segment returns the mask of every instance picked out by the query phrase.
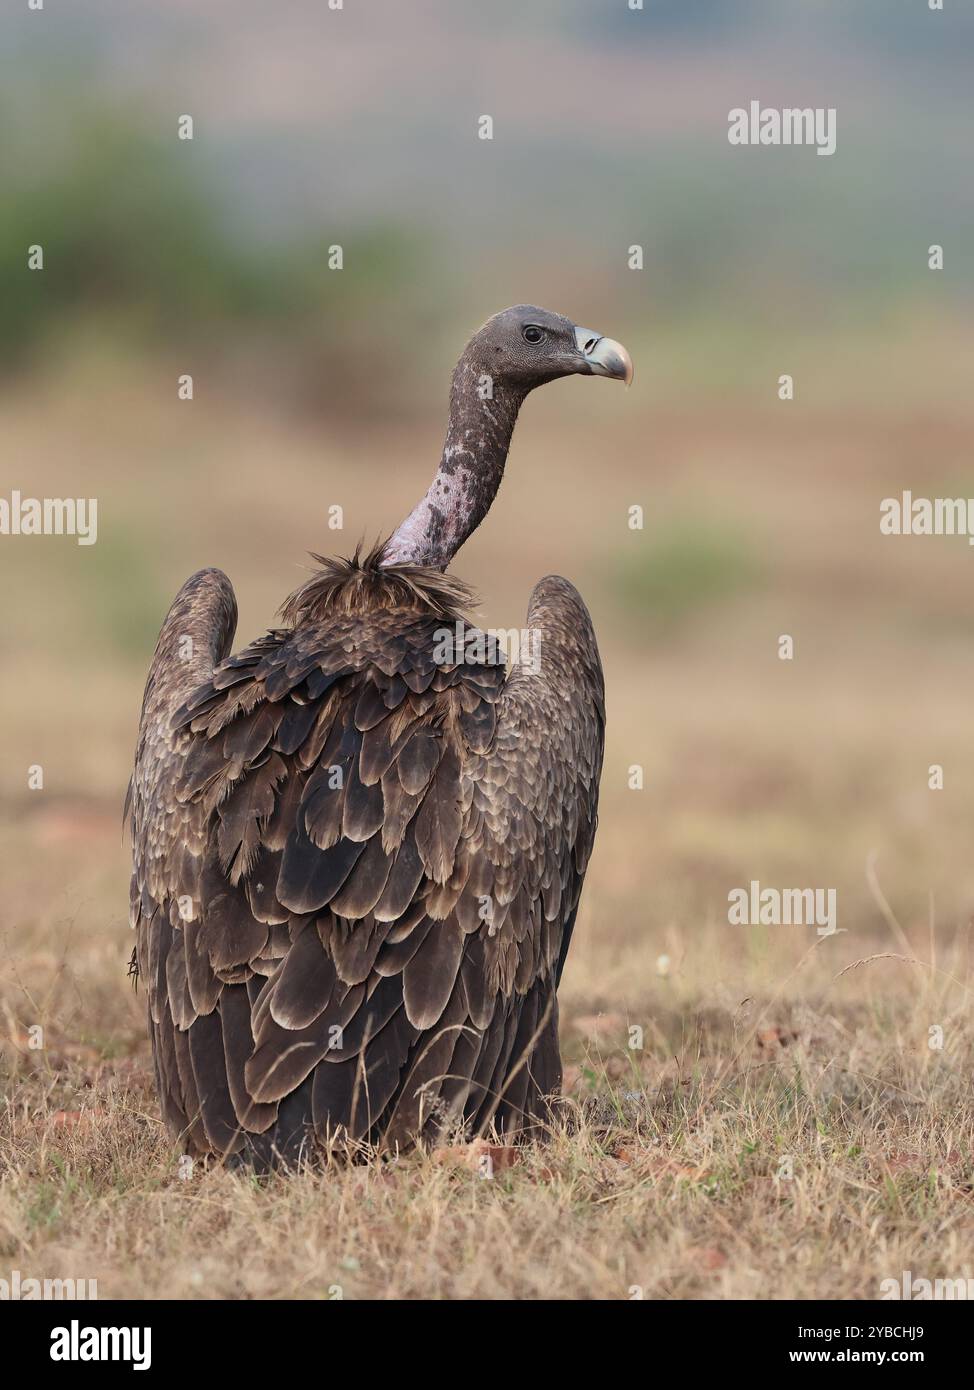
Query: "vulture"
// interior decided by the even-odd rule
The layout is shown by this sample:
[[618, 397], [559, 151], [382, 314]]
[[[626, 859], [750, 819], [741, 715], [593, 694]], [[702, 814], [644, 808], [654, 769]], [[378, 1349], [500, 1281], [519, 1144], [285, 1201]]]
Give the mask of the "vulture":
[[518, 411], [532, 388], [573, 373], [631, 381], [632, 361], [621, 344], [535, 306], [514, 306], [494, 316], [470, 339], [453, 373], [447, 437], [429, 490], [387, 541], [348, 559], [324, 559], [281, 609], [281, 625], [231, 656], [238, 611], [231, 582], [218, 568], [203, 568], [184, 583], [165, 618], [148, 673], [126, 813], [132, 836], [131, 923], [137, 936], [131, 969], [146, 991], [155, 1080], [165, 1123], [187, 1153], [266, 1171], [335, 1153], [385, 1152], [488, 1133], [515, 1140], [544, 1133], [561, 1080], [556, 997], [595, 835], [604, 728], [604, 678], [589, 612], [572, 583], [550, 575], [535, 585], [526, 616], [537, 660], [508, 663], [498, 643], [467, 620], [472, 591], [445, 572], [456, 552], [484, 518], [499, 488]]

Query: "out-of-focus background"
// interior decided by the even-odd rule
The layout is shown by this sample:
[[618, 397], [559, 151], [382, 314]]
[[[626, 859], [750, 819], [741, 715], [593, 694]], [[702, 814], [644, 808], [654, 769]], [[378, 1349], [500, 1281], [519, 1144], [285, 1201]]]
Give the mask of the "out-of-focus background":
[[[118, 832], [145, 671], [165, 609], [182, 580], [203, 564], [224, 567], [238, 590], [241, 644], [269, 624], [312, 550], [343, 553], [391, 529], [426, 487], [439, 455], [449, 373], [466, 337], [493, 311], [519, 300], [543, 304], [626, 342], [637, 367], [632, 389], [574, 379], [550, 386], [525, 405], [499, 500], [454, 567], [483, 594], [482, 622], [519, 626], [533, 582], [552, 570], [576, 581], [592, 609], [606, 668], [609, 720], [600, 835], [562, 993], [564, 1009], [678, 1011], [702, 996], [725, 1010], [786, 978], [815, 940], [811, 929], [727, 927], [727, 892], [743, 884], [836, 888], [843, 934], [825, 943], [815, 990], [840, 1012], [863, 973], [832, 979], [849, 962], [905, 941], [944, 951], [963, 938], [974, 898], [974, 555], [963, 537], [881, 537], [878, 505], [887, 495], [974, 496], [971, 377], [974, 217], [969, 140], [974, 14], [954, 4], [937, 14], [919, 0], [651, 0], [634, 12], [621, 0], [465, 0], [315, 2], [90, 0], [4, 14], [0, 59], [0, 423], [3, 495], [98, 497], [98, 544], [83, 548], [67, 537], [0, 537], [3, 833], [0, 866], [0, 986], [12, 1030], [42, 1018], [72, 1044], [141, 1057], [142, 1003], [127, 990], [127, 854]], [[728, 145], [728, 111], [750, 103], [837, 108], [837, 153]], [[878, 990], [903, 988], [903, 966], [877, 962]], [[29, 245], [44, 245], [44, 271], [27, 271]], [[194, 400], [176, 398], [180, 374], [193, 374]], [[782, 373], [795, 378], [795, 401], [777, 399]], [[944, 245], [945, 269], [927, 268], [931, 244]], [[944, 766], [944, 790], [928, 789], [929, 765]], [[43, 766], [43, 790], [28, 790], [28, 766]], [[344, 531], [328, 530], [331, 505], [344, 507]], [[794, 637], [794, 660], [778, 659], [780, 635]], [[193, 116], [193, 141], [176, 138], [181, 115]], [[645, 529], [629, 529], [631, 506], [644, 508]], [[483, 114], [493, 117], [493, 140], [477, 138]]]

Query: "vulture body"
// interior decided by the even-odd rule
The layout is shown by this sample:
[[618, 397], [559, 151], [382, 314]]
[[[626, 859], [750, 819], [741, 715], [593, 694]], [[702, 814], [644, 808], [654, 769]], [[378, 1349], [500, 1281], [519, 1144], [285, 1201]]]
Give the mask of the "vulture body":
[[[336, 1144], [398, 1147], [460, 1133], [522, 1135], [544, 1125], [561, 1080], [556, 996], [595, 834], [604, 722], [602, 669], [588, 611], [570, 582], [550, 576], [535, 586], [526, 617], [541, 661], [507, 667], [498, 646], [464, 618], [470, 591], [442, 571], [484, 515], [499, 484], [517, 411], [528, 389], [571, 371], [630, 379], [632, 367], [620, 346], [532, 306], [519, 306], [491, 319], [471, 341], [454, 374], [450, 428], [439, 471], [425, 498], [384, 545], [348, 561], [328, 560], [282, 609], [283, 625], [231, 657], [237, 609], [230, 581], [217, 569], [204, 569], [184, 583], [163, 625], [147, 680], [130, 799], [134, 865], [131, 906], [137, 976], [145, 983], [156, 1080], [165, 1122], [190, 1152], [259, 1166], [292, 1165]], [[493, 389], [485, 398], [477, 388], [487, 372]]]

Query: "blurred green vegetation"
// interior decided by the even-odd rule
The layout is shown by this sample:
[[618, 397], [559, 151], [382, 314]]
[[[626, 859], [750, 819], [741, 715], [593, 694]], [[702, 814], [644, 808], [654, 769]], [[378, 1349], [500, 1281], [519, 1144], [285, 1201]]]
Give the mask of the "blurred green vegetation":
[[[813, 370], [823, 353], [906, 332], [918, 305], [945, 322], [970, 313], [974, 267], [962, 250], [974, 232], [964, 121], [969, 101], [956, 70], [972, 52], [974, 17], [931, 15], [924, 4], [822, 0], [786, 7], [768, 0], [649, 0], [641, 12], [571, 0], [543, 0], [528, 9], [506, 0], [495, 8], [432, 0], [428, 47], [408, 54], [375, 90], [350, 86], [345, 106], [327, 85], [294, 101], [289, 87], [320, 40], [313, 0], [295, 6], [310, 25], [273, 33], [275, 60], [254, 106], [233, 104], [224, 68], [259, 74], [267, 41], [256, 6], [209, 16], [195, 37], [190, 12], [104, 0], [44, 34], [26, 11], [8, 27], [1, 57], [0, 374], [8, 379], [67, 359], [78, 343], [103, 343], [116, 354], [199, 374], [241, 400], [263, 392], [283, 411], [371, 421], [417, 414], [445, 384], [443, 367], [467, 332], [497, 307], [520, 300], [543, 301], [631, 340], [643, 363], [664, 344], [670, 357], [657, 367], [669, 391], [712, 387], [746, 393], [777, 372], [782, 326]], [[500, 50], [495, 103], [512, 107], [490, 148], [473, 140], [467, 85], [441, 84], [445, 56], [507, 25], [526, 39], [549, 33], [556, 71], [590, 73], [594, 95], [617, 83], [623, 120], [600, 98], [552, 121], [543, 96], [510, 99]], [[833, 160], [787, 149], [731, 151], [724, 137], [726, 92], [760, 95], [765, 74], [788, 74], [808, 46], [808, 89], [840, 104], [840, 148]], [[638, 71], [620, 59], [619, 40], [675, 74], [680, 102], [653, 101]], [[322, 71], [345, 77], [368, 51], [345, 28], [345, 41], [321, 47]], [[174, 89], [198, 117], [197, 139], [177, 140]], [[718, 101], [711, 91], [715, 50], [734, 79]], [[935, 238], [947, 248], [944, 274], [929, 271], [926, 249]], [[44, 246], [44, 271], [27, 270], [28, 246]], [[831, 73], [829, 52], [842, 38], [847, 68]], [[932, 51], [941, 65], [935, 84], [918, 58]], [[345, 248], [341, 273], [329, 269], [329, 246]], [[643, 271], [627, 268], [632, 244], [643, 248]], [[179, 65], [199, 39], [188, 74]], [[134, 78], [125, 54], [141, 54]]]
[[761, 583], [764, 575], [763, 566], [746, 540], [732, 529], [711, 519], [679, 515], [615, 563], [615, 590], [621, 602], [663, 636], [682, 627], [688, 619]]
[[[318, 231], [270, 251], [247, 244], [201, 174], [192, 143], [165, 140], [126, 110], [75, 111], [68, 141], [51, 161], [34, 168], [14, 156], [11, 143], [0, 149], [0, 303], [0, 365], [7, 374], [34, 368], [56, 340], [85, 319], [105, 327], [119, 352], [177, 352], [219, 363], [255, 381], [270, 361], [291, 402], [313, 407], [327, 379], [330, 411], [356, 407], [346, 391], [357, 375], [348, 371], [357, 354], [368, 352], [373, 369], [384, 372], [383, 409], [408, 409], [411, 381], [398, 350], [403, 340], [427, 324], [431, 315], [411, 290], [432, 254], [428, 244], [390, 220], [352, 227], [327, 243]], [[329, 270], [329, 245], [344, 247], [341, 272]], [[28, 269], [28, 247], [43, 247], [43, 270]]]
[[166, 593], [151, 552], [142, 541], [136, 539], [137, 531], [116, 526], [105, 530], [92, 550], [85, 572], [89, 609], [97, 618], [97, 632], [93, 636], [124, 659], [145, 660], [146, 634], [156, 629], [173, 596]]

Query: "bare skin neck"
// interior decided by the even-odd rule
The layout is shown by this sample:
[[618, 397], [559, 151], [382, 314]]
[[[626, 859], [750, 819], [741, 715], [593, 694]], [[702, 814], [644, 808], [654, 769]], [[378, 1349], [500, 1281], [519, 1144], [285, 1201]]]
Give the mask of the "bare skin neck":
[[526, 393], [525, 388], [491, 381], [484, 365], [463, 355], [452, 376], [449, 424], [439, 468], [428, 491], [391, 536], [381, 564], [415, 564], [445, 570], [457, 551], [486, 516], [500, 485], [517, 414]]

